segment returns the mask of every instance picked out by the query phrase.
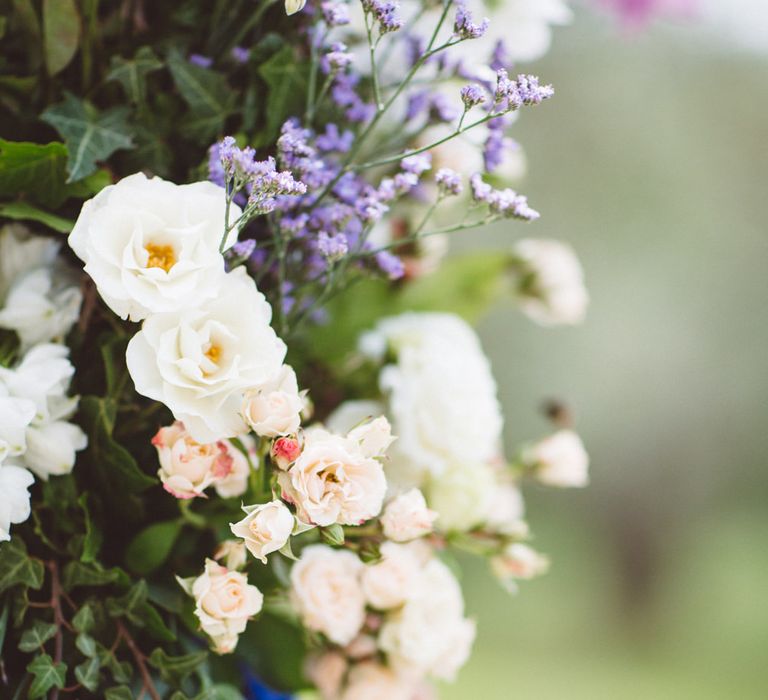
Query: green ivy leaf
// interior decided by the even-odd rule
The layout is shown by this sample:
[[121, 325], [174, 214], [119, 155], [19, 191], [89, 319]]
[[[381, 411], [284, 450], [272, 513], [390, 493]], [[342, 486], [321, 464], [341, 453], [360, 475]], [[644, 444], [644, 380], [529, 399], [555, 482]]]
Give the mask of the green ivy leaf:
[[101, 113], [91, 104], [67, 92], [64, 101], [50, 107], [42, 113], [41, 118], [55, 128], [63, 137], [68, 149], [67, 170], [69, 174], [67, 184], [82, 179], [97, 169], [96, 162], [105, 160], [117, 150], [133, 148], [130, 128], [126, 120], [130, 110], [126, 107], [117, 107]]
[[18, 537], [13, 537], [11, 541], [4, 543], [0, 548], [0, 593], [15, 585], [23, 585], [37, 590], [42, 586], [44, 578], [44, 568], [42, 562], [29, 556], [24, 542]]
[[176, 518], [175, 520], [156, 523], [142, 530], [131, 542], [126, 551], [125, 562], [128, 569], [140, 575], [145, 575], [157, 569], [167, 558], [181, 530], [181, 522]]
[[110, 616], [115, 617], [128, 615], [135, 612], [138, 607], [146, 603], [148, 591], [146, 582], [142, 579], [133, 585], [126, 594], [118, 598], [111, 598], [107, 599], [107, 609]]
[[83, 512], [85, 525], [85, 536], [83, 542], [80, 560], [85, 563], [91, 563], [95, 561], [103, 539], [103, 534], [95, 525], [92, 519], [88, 505], [88, 492], [83, 492], [78, 500], [78, 504]]
[[77, 50], [81, 32], [81, 24], [76, 5], [74, 0], [43, 0], [42, 10], [43, 16], [43, 33], [46, 65], [49, 75], [55, 75], [66, 67], [72, 60]]
[[99, 670], [100, 666], [98, 658], [89, 658], [88, 660], [75, 667], [74, 672], [77, 681], [88, 690], [92, 692], [96, 691], [100, 683], [100, 677]]
[[54, 208], [59, 206], [66, 198], [66, 170], [67, 148], [63, 143], [57, 142], [42, 144], [27, 142], [16, 142], [0, 139], [0, 196], [9, 198], [22, 195], [42, 205]]
[[133, 59], [127, 59], [114, 55], [111, 60], [111, 69], [105, 79], [119, 82], [123, 87], [129, 99], [136, 104], [143, 105], [146, 101], [146, 75], [163, 67], [163, 63], [147, 45], [138, 49]]
[[105, 691], [105, 700], [134, 700], [134, 697], [129, 687], [123, 685], [110, 688]]
[[64, 587], [68, 590], [81, 586], [96, 587], [115, 583], [126, 586], [130, 584], [130, 579], [124, 571], [116, 567], [109, 569], [104, 569], [95, 564], [87, 564], [77, 561], [73, 561], [66, 565], [63, 572], [62, 581]]
[[60, 689], [64, 687], [66, 671], [66, 666], [63, 662], [55, 663], [49, 654], [43, 654], [36, 657], [27, 665], [26, 670], [34, 676], [28, 692], [28, 698], [33, 699], [43, 697], [51, 688], [55, 687]]
[[174, 687], [179, 687], [185, 678], [207, 659], [208, 653], [205, 651], [193, 653], [181, 656], [170, 656], [161, 648], [156, 648], [150, 655], [148, 660], [151, 665], [158, 670], [162, 679], [170, 685]]
[[160, 641], [170, 642], [176, 640], [176, 636], [167, 626], [155, 607], [148, 603], [144, 603], [133, 616], [141, 621], [147, 632], [154, 638]]
[[259, 141], [272, 141], [277, 134], [280, 127], [288, 117], [300, 114], [303, 109], [307, 86], [307, 64], [297, 62], [295, 56], [293, 47], [285, 45], [259, 67], [259, 74], [267, 84], [269, 89], [266, 101], [266, 127]]
[[97, 656], [97, 644], [93, 637], [85, 633], [79, 633], [76, 638], [75, 644], [78, 650], [86, 657], [91, 658]]
[[95, 626], [96, 620], [93, 608], [89, 603], [84, 604], [74, 616], [71, 621], [75, 630], [80, 633], [89, 633]]
[[74, 226], [74, 221], [56, 215], [38, 208], [33, 205], [23, 201], [0, 204], [0, 216], [11, 219], [18, 220], [35, 221], [44, 225], [60, 233], [68, 234]]
[[24, 631], [21, 637], [18, 647], [21, 651], [28, 652], [33, 652], [42, 648], [45, 643], [55, 635], [57, 628], [55, 624], [42, 621], [43, 620], [35, 620], [31, 628]]

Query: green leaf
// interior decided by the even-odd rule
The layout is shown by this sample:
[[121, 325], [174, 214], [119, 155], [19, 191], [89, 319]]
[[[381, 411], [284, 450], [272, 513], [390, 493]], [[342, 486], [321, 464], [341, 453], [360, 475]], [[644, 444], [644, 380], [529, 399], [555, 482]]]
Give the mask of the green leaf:
[[71, 183], [67, 187], [67, 196], [82, 199], [87, 198], [99, 192], [105, 187], [112, 184], [112, 177], [108, 169], [102, 168], [81, 180]]
[[179, 687], [184, 679], [207, 659], [208, 653], [205, 651], [193, 653], [181, 656], [169, 656], [162, 648], [156, 648], [150, 655], [148, 660], [151, 665], [159, 671], [161, 678], [173, 687]]
[[145, 575], [157, 569], [167, 558], [180, 532], [182, 525], [179, 519], [154, 524], [141, 531], [131, 542], [126, 551], [125, 560], [127, 568], [140, 575]]
[[68, 151], [67, 169], [69, 176], [67, 183], [74, 182], [83, 178], [95, 171], [97, 161], [105, 161], [115, 150], [133, 148], [130, 128], [126, 120], [130, 110], [126, 107], [117, 107], [101, 113], [90, 103], [67, 92], [63, 102], [53, 105], [43, 112], [41, 118], [55, 128], [65, 140]]
[[41, 620], [35, 620], [32, 627], [24, 631], [21, 637], [18, 647], [21, 651], [28, 652], [32, 652], [42, 648], [45, 643], [55, 635], [57, 628], [56, 624], [45, 622]]
[[42, 562], [28, 556], [25, 543], [18, 537], [13, 537], [11, 541], [4, 543], [0, 548], [0, 594], [15, 585], [23, 585], [37, 590], [42, 586], [44, 578], [44, 568]]
[[177, 88], [190, 110], [183, 123], [183, 130], [189, 138], [204, 140], [220, 135], [226, 118], [233, 110], [234, 96], [223, 75], [212, 70], [193, 65], [179, 52], [175, 50], [168, 54], [168, 65]]
[[97, 655], [97, 644], [93, 637], [85, 633], [79, 633], [76, 638], [75, 644], [78, 650], [86, 657], [91, 658]]
[[49, 75], [54, 75], [64, 69], [72, 60], [77, 50], [80, 38], [81, 28], [80, 18], [74, 0], [43, 0], [43, 27], [45, 58], [46, 65]]
[[86, 633], [91, 631], [95, 626], [96, 620], [93, 608], [89, 603], [85, 603], [73, 617], [71, 622], [75, 630], [80, 633]]
[[0, 216], [16, 220], [36, 221], [60, 233], [68, 234], [74, 226], [74, 221], [56, 215], [38, 208], [33, 205], [23, 201], [0, 204]]
[[132, 617], [134, 619], [140, 619], [148, 634], [160, 641], [170, 642], [176, 640], [176, 636], [167, 626], [159, 613], [155, 607], [148, 603], [143, 603]]
[[62, 581], [64, 587], [68, 590], [81, 586], [96, 587], [116, 583], [127, 586], [130, 582], [130, 579], [126, 573], [120, 569], [116, 567], [109, 569], [104, 569], [95, 564], [87, 564], [77, 561], [73, 561], [66, 565], [63, 572]]
[[6, 634], [7, 630], [7, 626], [9, 617], [9, 612], [10, 600], [6, 600], [3, 606], [2, 614], [0, 612], [0, 657], [2, 657], [2, 653]]
[[40, 144], [28, 142], [16, 142], [0, 139], [0, 197], [12, 198], [22, 195], [42, 205], [55, 208], [61, 204], [67, 196], [65, 186], [67, 150], [66, 146], [59, 142]]
[[109, 598], [107, 601], [107, 609], [110, 616], [117, 617], [127, 615], [134, 612], [140, 606], [146, 603], [148, 591], [146, 582], [142, 579], [133, 585], [126, 594], [118, 598]]
[[147, 45], [138, 49], [133, 59], [128, 60], [116, 55], [112, 55], [110, 71], [105, 79], [119, 82], [123, 87], [129, 99], [134, 103], [141, 105], [146, 102], [146, 75], [163, 67], [163, 63]]
[[105, 700], [134, 700], [134, 697], [129, 687], [123, 685], [110, 688], [105, 691]]
[[74, 672], [77, 681], [89, 691], [95, 692], [98, 687], [100, 682], [99, 673], [100, 664], [98, 658], [91, 658], [75, 667]]
[[60, 689], [64, 687], [66, 671], [66, 666], [63, 662], [55, 663], [49, 654], [43, 654], [36, 657], [27, 665], [26, 670], [34, 676], [28, 692], [28, 698], [32, 699], [43, 697], [51, 688], [55, 687]]
[[217, 684], [207, 689], [194, 697], [194, 700], [243, 700], [243, 696], [237, 688], [231, 685], [225, 684]]
[[266, 126], [261, 141], [267, 140], [271, 141], [277, 134], [280, 127], [288, 117], [300, 114], [303, 109], [307, 86], [307, 67], [305, 63], [297, 63], [293, 47], [285, 45], [260, 66], [259, 73], [267, 84], [269, 89], [267, 96], [265, 109], [266, 117]]
[[88, 493], [84, 491], [78, 499], [78, 503], [83, 512], [85, 525], [85, 537], [83, 543], [82, 552], [80, 556], [80, 560], [85, 563], [90, 563], [94, 562], [99, 551], [103, 538], [103, 534], [95, 525], [92, 519], [88, 505]]

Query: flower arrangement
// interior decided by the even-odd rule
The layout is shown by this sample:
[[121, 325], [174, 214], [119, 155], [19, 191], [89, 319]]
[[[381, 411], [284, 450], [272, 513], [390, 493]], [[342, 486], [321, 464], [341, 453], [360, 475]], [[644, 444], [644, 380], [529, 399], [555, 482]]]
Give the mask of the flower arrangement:
[[522, 168], [521, 148], [507, 135], [514, 120], [555, 94], [531, 74], [510, 75], [511, 64], [535, 58], [549, 45], [549, 26], [569, 19], [561, 1], [510, 0], [498, 10], [518, 19], [503, 29], [531, 39], [506, 48], [491, 20], [453, 0], [399, 4], [385, 0], [305, 2], [167, 2], [15, 2], [1, 17], [0, 150], [0, 575], [0, 682], [4, 698], [241, 698], [251, 675], [282, 691], [315, 688], [325, 700], [429, 698], [432, 680], [452, 680], [469, 656], [476, 631], [454, 572], [453, 551], [475, 553], [509, 590], [546, 569], [548, 560], [529, 546], [520, 483], [527, 478], [560, 488], [586, 485], [589, 457], [563, 410], [555, 415], [556, 431], [506, 459], [502, 447], [503, 421], [492, 371], [471, 323], [498, 298], [514, 299], [532, 320], [547, 325], [579, 323], [588, 304], [580, 266], [567, 244], [528, 236], [499, 251], [445, 258], [446, 235], [507, 219], [513, 231], [540, 216], [510, 184]]

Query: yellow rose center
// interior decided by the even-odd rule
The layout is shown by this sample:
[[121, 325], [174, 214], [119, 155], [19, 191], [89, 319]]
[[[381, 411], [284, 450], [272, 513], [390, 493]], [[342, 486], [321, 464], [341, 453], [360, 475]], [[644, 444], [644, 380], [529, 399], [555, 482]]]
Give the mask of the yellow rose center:
[[169, 245], [159, 245], [151, 243], [144, 247], [148, 254], [148, 259], [146, 265], [147, 268], [161, 268], [167, 273], [174, 266], [177, 261], [173, 247]]
[[218, 364], [221, 356], [221, 347], [215, 344], [211, 344], [204, 354], [213, 364]]

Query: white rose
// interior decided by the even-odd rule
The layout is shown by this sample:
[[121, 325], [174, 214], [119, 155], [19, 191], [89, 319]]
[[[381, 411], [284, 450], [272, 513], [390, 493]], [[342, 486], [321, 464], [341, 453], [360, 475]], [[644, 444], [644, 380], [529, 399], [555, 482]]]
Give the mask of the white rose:
[[240, 570], [247, 564], [247, 552], [244, 544], [238, 540], [226, 540], [219, 544], [214, 554], [214, 560], [221, 562], [230, 570]]
[[494, 469], [488, 464], [471, 462], [461, 463], [456, 462], [450, 465], [441, 476], [433, 479], [430, 483], [427, 494], [430, 507], [438, 513], [437, 526], [441, 531], [467, 531], [486, 522], [490, 515], [497, 483]]
[[324, 424], [329, 431], [338, 434], [346, 434], [359, 425], [380, 415], [384, 412], [384, 407], [382, 403], [376, 401], [364, 400], [350, 400], [342, 403], [324, 420]]
[[315, 686], [324, 700], [337, 700], [348, 665], [346, 659], [340, 652], [328, 651], [323, 653], [309, 656], [305, 668], [305, 675]]
[[536, 478], [541, 482], [550, 486], [565, 487], [582, 487], [587, 485], [589, 480], [588, 473], [589, 457], [579, 436], [573, 430], [563, 429], [540, 441], [525, 451], [524, 458], [526, 462], [534, 466]]
[[199, 443], [191, 437], [181, 422], [177, 421], [173, 425], [161, 428], [152, 439], [152, 444], [156, 447], [160, 464], [158, 475], [166, 491], [181, 499], [187, 499], [201, 496], [206, 488], [211, 485], [222, 470], [218, 465], [223, 452], [216, 443]]
[[303, 450], [289, 470], [278, 475], [285, 499], [295, 504], [299, 518], [307, 523], [322, 526], [334, 524], [357, 525], [375, 516], [380, 512], [386, 491], [386, 482], [382, 465], [375, 459], [364, 454], [355, 440], [331, 434], [319, 427], [306, 430]]
[[[224, 232], [225, 214], [225, 191], [210, 181], [179, 185], [155, 177], [148, 179], [140, 172], [103, 189], [98, 195], [85, 203], [68, 240], [70, 246], [85, 263], [85, 271], [90, 275], [107, 305], [122, 318], [139, 321], [151, 314], [174, 312], [194, 307], [218, 295], [220, 282], [224, 272], [224, 260], [218, 249]], [[229, 221], [234, 222], [242, 213], [236, 205], [231, 205]], [[232, 230], [227, 246], [235, 242], [238, 231]]]
[[502, 553], [493, 557], [490, 562], [492, 572], [511, 593], [516, 590], [515, 579], [528, 580], [545, 573], [549, 566], [549, 560], [527, 545], [520, 543], [512, 543], [507, 546]]
[[65, 273], [57, 270], [57, 277], [53, 278], [53, 271], [49, 268], [40, 268], [22, 275], [12, 286], [3, 306], [0, 310], [0, 328], [14, 330], [18, 335], [23, 349], [39, 343], [63, 339], [79, 316], [82, 295], [77, 287], [58, 283], [64, 280]]
[[396, 438], [392, 435], [390, 423], [384, 416], [380, 416], [372, 420], [367, 421], [360, 425], [354, 428], [348, 433], [347, 438], [357, 443], [362, 454], [367, 457], [384, 457], [387, 450]]
[[397, 496], [386, 505], [381, 520], [384, 534], [387, 538], [396, 542], [406, 542], [430, 533], [433, 529], [433, 524], [438, 514], [428, 508], [423, 493], [418, 489], [414, 488]]
[[36, 268], [51, 265], [56, 258], [60, 247], [59, 243], [50, 238], [34, 235], [24, 226], [17, 224], [8, 224], [0, 228], [0, 299], [4, 298], [9, 289], [19, 276], [26, 272]]
[[364, 568], [361, 578], [361, 584], [368, 603], [374, 608], [381, 610], [387, 610], [402, 605], [410, 593], [420, 571], [421, 564], [417, 556], [409, 547], [391, 542], [384, 542], [381, 547], [382, 560], [377, 563], [368, 565]]
[[344, 645], [353, 640], [362, 627], [365, 619], [365, 599], [359, 580], [364, 565], [352, 552], [341, 550], [336, 550], [324, 545], [312, 545], [303, 550], [299, 561], [295, 563], [291, 571], [291, 585], [292, 599], [305, 625], [310, 629], [322, 633], [335, 644]]
[[248, 457], [229, 440], [220, 440], [217, 444], [222, 453], [219, 462], [220, 469], [217, 473], [217, 477], [213, 485], [217, 494], [223, 498], [234, 498], [243, 495], [247, 489], [251, 466], [248, 459], [257, 459], [254, 439], [249, 435], [241, 435], [238, 439], [248, 452]]
[[522, 239], [513, 246], [513, 256], [521, 268], [521, 308], [530, 318], [543, 325], [578, 324], [583, 321], [588, 303], [588, 294], [584, 285], [582, 268], [572, 248], [567, 244], [556, 240], [534, 239]]
[[492, 531], [503, 534], [522, 536], [527, 535], [527, 526], [523, 520], [524, 516], [524, 504], [522, 495], [518, 487], [511, 483], [498, 483], [492, 492], [488, 515], [485, 520], [486, 528]]
[[243, 519], [236, 523], [230, 523], [230, 529], [234, 535], [243, 539], [248, 550], [255, 557], [267, 564], [267, 555], [280, 549], [287, 543], [295, 525], [295, 518], [289, 509], [279, 499], [271, 502], [253, 507]]
[[30, 514], [30, 495], [28, 490], [34, 481], [32, 474], [17, 465], [0, 465], [0, 541], [10, 540], [10, 524], [18, 524], [27, 520]]
[[209, 558], [205, 564], [205, 572], [191, 583], [189, 590], [196, 603], [195, 614], [198, 618], [202, 629], [211, 639], [214, 650], [221, 654], [233, 651], [237, 643], [238, 635], [244, 631], [249, 619], [261, 611], [263, 603], [263, 596], [257, 587], [248, 584], [247, 577], [241, 573], [229, 570]]
[[145, 320], [141, 331], [132, 338], [127, 348], [126, 361], [138, 393], [164, 403], [198, 442], [210, 442], [244, 433], [248, 430], [239, 414], [244, 390], [267, 380], [279, 370], [287, 349], [270, 326], [271, 308], [243, 268], [238, 268], [224, 276], [217, 298], [203, 303], [197, 308], [177, 313], [156, 314]]
[[340, 700], [412, 700], [415, 690], [412, 684], [396, 674], [393, 670], [373, 661], [369, 661], [353, 665], [347, 678], [347, 685]]
[[249, 389], [245, 394], [242, 410], [243, 417], [257, 435], [269, 438], [294, 434], [298, 431], [301, 421], [301, 415], [304, 405], [303, 395], [299, 391], [295, 371], [288, 365], [283, 365], [274, 377], [257, 387]]

